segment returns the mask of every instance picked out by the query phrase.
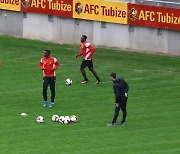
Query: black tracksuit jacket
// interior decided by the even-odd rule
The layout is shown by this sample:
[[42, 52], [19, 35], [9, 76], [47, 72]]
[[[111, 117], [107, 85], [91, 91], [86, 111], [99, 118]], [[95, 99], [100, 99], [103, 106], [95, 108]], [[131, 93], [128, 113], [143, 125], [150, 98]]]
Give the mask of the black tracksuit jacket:
[[114, 90], [115, 97], [115, 101], [116, 103], [120, 103], [121, 101], [126, 99], [125, 94], [126, 93], [128, 93], [129, 87], [127, 83], [124, 79], [120, 78], [117, 77], [113, 82], [114, 82], [113, 88]]

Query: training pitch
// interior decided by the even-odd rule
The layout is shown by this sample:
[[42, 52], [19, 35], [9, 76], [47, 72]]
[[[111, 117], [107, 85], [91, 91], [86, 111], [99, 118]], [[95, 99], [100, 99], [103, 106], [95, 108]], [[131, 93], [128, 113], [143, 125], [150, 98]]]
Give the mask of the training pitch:
[[[79, 84], [83, 79], [79, 70], [81, 61], [81, 57], [75, 58], [76, 53], [80, 52], [80, 45], [62, 45], [44, 42], [14, 38], [15, 37], [0, 36], [0, 59], [2, 63], [0, 70], [0, 151], [1, 154], [109, 154], [176, 154], [180, 153], [180, 61], [179, 57], [172, 57], [168, 56], [108, 49], [97, 48], [94, 57], [94, 67], [102, 81], [99, 85], [95, 84], [96, 80], [86, 67], [87, 76], [89, 77], [89, 82], [85, 85]], [[56, 96], [54, 108], [43, 108], [42, 87], [42, 72], [38, 67], [40, 59], [42, 58], [44, 49], [51, 49], [52, 55], [56, 57], [60, 63], [60, 67], [56, 72], [57, 77], [56, 84]], [[129, 98], [127, 108], [128, 112], [126, 126], [107, 127], [106, 124], [111, 121], [114, 113], [114, 96], [112, 86], [112, 82], [109, 78], [110, 72], [116, 72], [118, 76], [123, 78], [129, 83]], [[62, 115], [77, 115], [78, 122], [65, 125], [51, 121], [51, 117], [55, 114]], [[35, 119], [41, 114], [44, 118], [44, 123], [38, 124]], [[74, 83], [70, 86], [65, 84], [66, 78], [71, 78]], [[117, 122], [120, 122], [122, 114], [121, 111]], [[20, 113], [27, 113], [27, 116], [21, 116]], [[50, 99], [50, 93], [48, 89], [48, 95]]]

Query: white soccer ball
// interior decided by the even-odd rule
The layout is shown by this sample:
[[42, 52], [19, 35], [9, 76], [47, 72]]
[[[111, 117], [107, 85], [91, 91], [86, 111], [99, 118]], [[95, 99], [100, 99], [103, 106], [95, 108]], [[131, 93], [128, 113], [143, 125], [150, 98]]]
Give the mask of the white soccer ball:
[[71, 120], [67, 117], [69, 116], [65, 116], [63, 120], [63, 124], [68, 124], [70, 121]]
[[73, 122], [77, 122], [77, 116], [73, 115], [71, 116], [70, 117], [70, 121]]
[[69, 124], [70, 120], [70, 117], [69, 116], [65, 116], [65, 118], [68, 122]]
[[72, 79], [69, 78], [65, 80], [66, 85], [72, 85]]
[[59, 116], [57, 115], [53, 115], [52, 118], [53, 123], [54, 122], [58, 122], [59, 120]]
[[44, 121], [44, 120], [43, 116], [38, 116], [36, 120], [38, 123], [43, 123]]
[[64, 116], [60, 116], [59, 118], [59, 122], [62, 123], [63, 123], [63, 122], [65, 118]]
[[70, 120], [69, 116], [60, 116], [59, 121], [59, 122], [63, 124], [67, 124], [71, 121]]

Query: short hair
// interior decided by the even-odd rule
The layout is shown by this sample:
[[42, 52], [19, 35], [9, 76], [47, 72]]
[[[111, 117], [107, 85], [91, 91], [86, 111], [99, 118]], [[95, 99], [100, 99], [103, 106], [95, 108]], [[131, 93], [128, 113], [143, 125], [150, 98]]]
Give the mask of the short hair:
[[86, 35], [82, 35], [82, 37], [86, 40], [87, 40], [87, 36]]
[[43, 50], [47, 52], [48, 52], [49, 56], [51, 52], [49, 49], [48, 49]]
[[112, 72], [110, 75], [111, 77], [116, 78], [116, 73]]

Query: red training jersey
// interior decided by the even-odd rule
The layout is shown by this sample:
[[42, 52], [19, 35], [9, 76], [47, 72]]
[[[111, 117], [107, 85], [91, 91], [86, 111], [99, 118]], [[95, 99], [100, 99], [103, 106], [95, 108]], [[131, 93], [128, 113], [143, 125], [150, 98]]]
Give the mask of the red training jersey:
[[81, 56], [82, 55], [84, 60], [92, 60], [93, 59], [93, 55], [95, 51], [95, 49], [91, 44], [86, 41], [82, 43], [81, 44], [81, 52], [78, 53], [77, 56]]
[[39, 67], [39, 68], [43, 70], [43, 76], [46, 77], [52, 77], [56, 75], [55, 72], [55, 70], [59, 68], [60, 65], [56, 58], [52, 57], [46, 58], [47, 57], [43, 57], [40, 62]]

